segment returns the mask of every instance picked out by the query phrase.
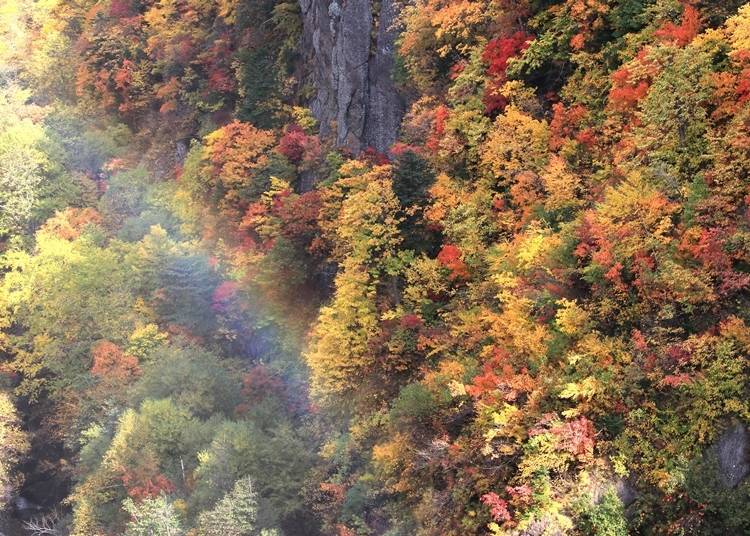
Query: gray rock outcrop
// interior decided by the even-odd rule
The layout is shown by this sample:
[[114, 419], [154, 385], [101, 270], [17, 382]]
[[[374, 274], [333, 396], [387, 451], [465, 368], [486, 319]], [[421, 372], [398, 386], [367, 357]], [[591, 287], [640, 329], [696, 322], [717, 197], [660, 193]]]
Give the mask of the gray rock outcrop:
[[750, 473], [750, 433], [745, 425], [741, 423], [736, 423], [723, 433], [718, 440], [715, 446], [715, 451], [718, 459], [719, 471], [719, 475], [723, 484], [728, 488], [732, 488], [736, 486], [746, 478]]
[[396, 0], [383, 0], [377, 3], [372, 0], [299, 0], [303, 17], [303, 53], [306, 53], [315, 94], [310, 106], [313, 114], [320, 123], [321, 135], [334, 137], [337, 145], [357, 153], [370, 146], [384, 153], [392, 144], [396, 138], [404, 107], [403, 101], [395, 87], [392, 76], [396, 35], [394, 23], [398, 14]]

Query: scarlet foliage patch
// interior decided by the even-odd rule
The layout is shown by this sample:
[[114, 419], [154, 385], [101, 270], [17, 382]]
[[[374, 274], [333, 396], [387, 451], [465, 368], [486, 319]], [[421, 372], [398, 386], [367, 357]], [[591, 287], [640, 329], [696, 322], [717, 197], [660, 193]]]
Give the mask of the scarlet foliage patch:
[[633, 108], [648, 92], [650, 84], [647, 80], [633, 80], [629, 69], [623, 68], [612, 74], [613, 86], [609, 94], [610, 101], [617, 110], [626, 111]]
[[692, 383], [692, 379], [689, 374], [685, 373], [680, 373], [678, 374], [668, 375], [663, 378], [662, 383], [664, 386], [673, 387], [677, 387], [683, 385], [688, 385]]
[[502, 401], [510, 402], [515, 401], [525, 393], [529, 393], [538, 385], [526, 368], [522, 368], [517, 373], [510, 361], [511, 357], [507, 351], [501, 348], [495, 348], [492, 358], [483, 364], [481, 371], [466, 388], [467, 393], [476, 399], [480, 399], [485, 403], [496, 403]]
[[511, 499], [511, 503], [515, 505], [524, 505], [529, 504], [532, 500], [533, 490], [527, 483], [519, 486], [507, 486], [506, 491]]
[[392, 145], [390, 152], [394, 157], [399, 158], [406, 154], [410, 152], [416, 154], [420, 153], [418, 146], [408, 144], [401, 142], [397, 142]]
[[659, 72], [659, 65], [649, 57], [648, 47], [639, 52], [634, 60], [616, 71], [612, 75], [612, 86], [609, 96], [610, 105], [615, 111], [626, 112], [634, 110], [639, 101], [647, 95], [653, 80]]
[[750, 68], [745, 68], [739, 75], [736, 87], [736, 92], [738, 99], [738, 103], [745, 103], [750, 101]]
[[93, 364], [90, 372], [95, 376], [113, 381], [126, 382], [140, 375], [140, 368], [136, 357], [124, 353], [120, 347], [109, 341], [104, 340], [97, 343], [92, 349]]
[[288, 238], [301, 239], [309, 244], [319, 232], [319, 228], [317, 222], [322, 203], [320, 192], [316, 191], [310, 191], [300, 195], [292, 197], [285, 201], [278, 209], [277, 213], [283, 224], [284, 233]]
[[683, 10], [681, 21], [679, 25], [672, 22], [668, 22], [655, 32], [655, 36], [666, 42], [672, 43], [678, 46], [684, 46], [690, 43], [700, 30], [700, 14], [694, 6], [685, 3]]
[[487, 71], [488, 75], [496, 78], [505, 76], [509, 59], [517, 55], [528, 47], [533, 37], [520, 30], [509, 37], [496, 38], [489, 41], [485, 47], [482, 56], [483, 61], [488, 64]]
[[523, 52], [529, 45], [533, 37], [520, 30], [509, 37], [500, 37], [490, 40], [487, 44], [482, 54], [482, 59], [487, 65], [486, 75], [490, 78], [484, 96], [485, 112], [489, 114], [502, 111], [507, 104], [507, 99], [499, 93], [499, 89], [506, 80], [506, 73], [509, 60]]
[[441, 141], [445, 133], [446, 121], [449, 115], [449, 110], [445, 105], [440, 105], [435, 111], [434, 119], [432, 125], [432, 131], [424, 146], [430, 151], [437, 152]]
[[174, 492], [175, 486], [167, 477], [160, 473], [152, 476], [146, 476], [136, 471], [127, 470], [122, 474], [121, 479], [130, 497], [136, 500], [141, 500], [156, 497], [164, 493], [168, 494]]
[[212, 44], [208, 50], [202, 56], [202, 60], [208, 71], [208, 86], [211, 90], [219, 92], [230, 92], [234, 90], [236, 85], [236, 80], [230, 66], [227, 64], [233, 53], [231, 42], [231, 36], [228, 34], [224, 34]]
[[490, 507], [490, 512], [494, 521], [499, 522], [504, 522], [511, 521], [512, 517], [508, 509], [508, 505], [506, 501], [493, 492], [485, 494], [481, 497], [481, 502]]
[[414, 314], [408, 314], [401, 317], [400, 324], [402, 328], [409, 329], [416, 329], [420, 328], [423, 324], [422, 319], [418, 316]]
[[553, 105], [553, 117], [550, 123], [550, 137], [549, 141], [550, 149], [554, 151], [559, 150], [567, 139], [575, 139], [584, 145], [588, 146], [593, 145], [594, 139], [593, 135], [589, 130], [581, 129], [581, 127], [588, 115], [588, 111], [584, 105], [574, 105], [568, 108], [562, 103], [558, 102]]
[[646, 339], [640, 330], [634, 329], [632, 332], [632, 342], [635, 349], [641, 352], [644, 352], [648, 350], [648, 344]]
[[570, 453], [579, 458], [588, 457], [592, 455], [595, 444], [595, 438], [596, 432], [593, 423], [585, 417], [581, 417], [575, 420], [566, 422], [555, 426], [551, 429], [552, 434], [558, 437], [560, 442], [559, 448]]
[[[319, 191], [314, 190], [300, 194], [295, 194], [290, 190], [286, 190], [276, 193], [271, 204], [257, 202], [249, 205], [240, 224], [240, 228], [253, 234], [255, 240], [263, 238], [261, 228], [271, 220], [276, 222], [279, 226], [281, 235], [292, 241], [310, 254], [319, 254], [324, 247], [320, 239], [320, 230], [318, 224], [318, 219], [322, 204], [322, 199]], [[251, 246], [261, 249], [269, 249], [274, 244], [271, 240], [264, 241], [259, 244], [254, 242]]]
[[448, 244], [443, 246], [437, 257], [438, 262], [444, 267], [450, 270], [450, 279], [453, 280], [467, 279], [469, 276], [468, 267], [463, 260], [463, 256], [461, 251], [456, 245]]
[[294, 124], [288, 126], [279, 141], [278, 151], [291, 162], [296, 165], [300, 164], [303, 158], [308, 137], [305, 133], [302, 128]]
[[378, 151], [372, 147], [368, 147], [361, 153], [360, 157], [363, 161], [373, 166], [377, 166], [384, 165], [388, 164], [390, 161], [387, 155], [383, 153]]
[[705, 270], [713, 275], [720, 282], [719, 291], [723, 294], [734, 292], [747, 287], [750, 283], [750, 276], [735, 271], [734, 266], [735, 259], [729, 254], [727, 244], [729, 236], [724, 229], [712, 228], [685, 234], [679, 248], [703, 264]]

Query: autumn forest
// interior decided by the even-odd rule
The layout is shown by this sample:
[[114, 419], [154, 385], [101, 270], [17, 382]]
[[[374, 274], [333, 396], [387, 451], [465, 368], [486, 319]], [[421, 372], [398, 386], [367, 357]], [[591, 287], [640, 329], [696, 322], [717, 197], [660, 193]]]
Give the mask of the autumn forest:
[[750, 2], [727, 0], [0, 0], [0, 534], [7, 536], [626, 536], [750, 535]]

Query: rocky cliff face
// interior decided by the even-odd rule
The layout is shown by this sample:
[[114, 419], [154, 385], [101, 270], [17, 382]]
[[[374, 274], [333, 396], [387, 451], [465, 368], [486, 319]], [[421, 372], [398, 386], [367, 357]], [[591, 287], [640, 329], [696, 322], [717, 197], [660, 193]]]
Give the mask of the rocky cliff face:
[[398, 13], [396, 0], [299, 0], [302, 11], [304, 28], [303, 51], [307, 53], [312, 79], [316, 93], [311, 105], [312, 112], [321, 123], [321, 134], [335, 137], [337, 145], [348, 148], [356, 153], [369, 147], [385, 152], [395, 140], [405, 105], [395, 88], [392, 78], [396, 33], [392, 27]]
[[735, 487], [750, 475], [750, 432], [744, 424], [740, 423], [733, 423], [735, 424], [723, 433], [715, 446], [715, 450], [718, 458], [720, 477], [722, 482], [726, 487], [731, 488]]

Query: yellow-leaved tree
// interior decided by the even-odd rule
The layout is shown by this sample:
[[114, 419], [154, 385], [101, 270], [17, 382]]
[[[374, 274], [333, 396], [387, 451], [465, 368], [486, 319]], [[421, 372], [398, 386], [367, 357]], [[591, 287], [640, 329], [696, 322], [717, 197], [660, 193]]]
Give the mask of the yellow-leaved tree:
[[392, 187], [390, 166], [380, 166], [353, 178], [343, 179], [352, 185], [339, 205], [339, 199], [333, 200], [338, 210], [335, 215], [336, 233], [333, 238], [335, 249], [343, 255], [335, 281], [335, 292], [331, 303], [322, 309], [312, 332], [312, 341], [306, 357], [311, 370], [314, 391], [323, 399], [348, 393], [356, 389], [374, 362], [370, 346], [379, 331], [378, 291], [389, 271], [389, 263], [394, 260], [400, 239], [397, 227], [399, 204]]

